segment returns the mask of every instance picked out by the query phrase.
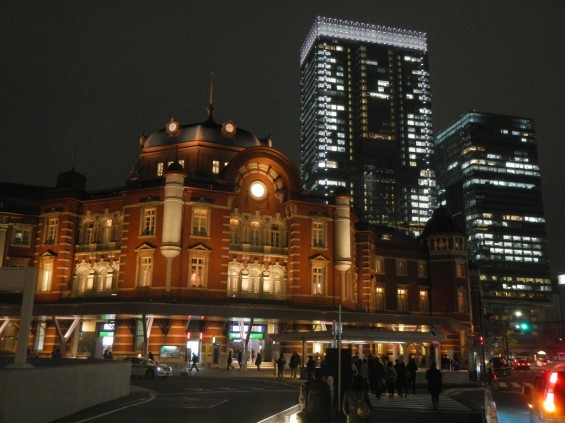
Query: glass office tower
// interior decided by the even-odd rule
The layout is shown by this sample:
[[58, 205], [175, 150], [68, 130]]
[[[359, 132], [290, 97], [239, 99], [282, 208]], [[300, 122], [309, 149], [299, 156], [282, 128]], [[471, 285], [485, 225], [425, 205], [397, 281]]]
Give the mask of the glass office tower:
[[411, 234], [419, 234], [435, 208], [435, 182], [431, 164], [433, 144], [431, 101], [426, 35], [418, 32], [318, 17], [311, 29], [301, 50], [300, 64], [301, 68], [301, 152], [300, 169], [306, 189], [327, 197], [333, 195], [338, 188], [352, 195], [354, 207], [367, 222], [389, 225]]
[[540, 306], [549, 305], [552, 289], [550, 282], [545, 223], [535, 130], [533, 119], [471, 112], [463, 116], [435, 136], [435, 154], [437, 182], [440, 202], [445, 205], [466, 230], [469, 240], [470, 260], [477, 269], [483, 305], [487, 314], [507, 316], [517, 311], [529, 311], [534, 318]]

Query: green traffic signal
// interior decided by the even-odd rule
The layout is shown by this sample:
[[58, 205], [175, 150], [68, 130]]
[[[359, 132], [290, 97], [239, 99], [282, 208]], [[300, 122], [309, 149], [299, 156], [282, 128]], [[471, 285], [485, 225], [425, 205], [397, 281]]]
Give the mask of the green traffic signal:
[[528, 322], [520, 322], [519, 326], [522, 331], [528, 331], [530, 328], [530, 326]]

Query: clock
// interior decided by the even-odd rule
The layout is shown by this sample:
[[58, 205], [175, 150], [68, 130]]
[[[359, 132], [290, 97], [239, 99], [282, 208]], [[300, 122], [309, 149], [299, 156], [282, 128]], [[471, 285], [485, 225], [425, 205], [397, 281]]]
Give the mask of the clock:
[[228, 119], [223, 125], [222, 128], [222, 132], [224, 136], [231, 137], [235, 136], [236, 132], [237, 129], [235, 125], [232, 121]]
[[252, 198], [259, 200], [264, 199], [267, 193], [267, 189], [264, 183], [260, 181], [253, 181], [250, 185], [249, 192]]
[[168, 135], [171, 136], [177, 135], [179, 130], [179, 122], [174, 119], [175, 118], [171, 118], [171, 119], [166, 125], [166, 130]]

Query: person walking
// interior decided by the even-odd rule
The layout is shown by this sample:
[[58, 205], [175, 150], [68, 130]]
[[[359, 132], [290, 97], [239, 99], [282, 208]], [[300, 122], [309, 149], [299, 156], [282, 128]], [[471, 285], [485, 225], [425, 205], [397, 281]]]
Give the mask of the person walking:
[[148, 359], [154, 361], [154, 356], [152, 352], [150, 350], [148, 353]]
[[241, 347], [238, 351], [237, 355], [237, 359], [240, 369], [242, 366], [243, 353]]
[[412, 356], [406, 366], [407, 375], [408, 381], [408, 385], [407, 389], [413, 394], [415, 394], [416, 381], [417, 367], [415, 359]]
[[396, 387], [398, 395], [401, 397], [407, 398], [407, 377], [406, 366], [402, 360], [396, 359], [396, 363], [394, 366], [397, 373], [397, 378]]
[[257, 365], [257, 370], [260, 371], [260, 367], [262, 363], [262, 356], [260, 352], [257, 352], [256, 354], [255, 363], [256, 367]]
[[232, 364], [233, 358], [233, 351], [231, 348], [228, 351], [227, 364], [227, 368], [228, 372], [231, 366], [232, 370], [234, 367]]
[[373, 359], [374, 363], [372, 369], [369, 374], [371, 386], [372, 391], [379, 400], [382, 394], [386, 391], [385, 382], [386, 378], [385, 373], [385, 368], [383, 364], [377, 355]]
[[346, 392], [343, 399], [342, 410], [347, 419], [347, 423], [357, 423], [368, 422], [373, 414], [373, 411], [368, 394], [364, 386], [363, 378], [360, 374], [356, 374], [353, 378], [350, 388]]
[[191, 367], [189, 368], [189, 372], [193, 371], [191, 370], [195, 368], [198, 374], [199, 370], [197, 366], [198, 361], [198, 357], [193, 351], [191, 361]]
[[284, 357], [282, 352], [281, 351], [279, 358], [278, 358], [276, 363], [277, 367], [277, 378], [278, 382], [283, 380], [284, 368], [286, 364], [286, 360]]
[[328, 422], [332, 405], [330, 387], [322, 381], [323, 374], [321, 369], [317, 369], [312, 378], [302, 384], [299, 395], [299, 402], [301, 411], [297, 414], [298, 422], [311, 423], [324, 423]]
[[387, 361], [386, 376], [386, 385], [387, 391], [389, 398], [393, 398], [395, 390], [397, 377], [396, 369], [394, 367], [391, 361]]
[[311, 380], [314, 378], [314, 374], [316, 366], [315, 365], [315, 361], [312, 355], [310, 355], [306, 364], [307, 373], [308, 375], [308, 379]]
[[300, 357], [296, 351], [295, 350], [291, 356], [289, 364], [290, 370], [291, 370], [290, 377], [296, 378], [298, 368], [300, 364]]
[[437, 411], [439, 400], [439, 394], [442, 389], [442, 375], [441, 371], [437, 367], [435, 361], [431, 361], [430, 368], [426, 372], [425, 378], [428, 383], [428, 390], [431, 395], [433, 409]]

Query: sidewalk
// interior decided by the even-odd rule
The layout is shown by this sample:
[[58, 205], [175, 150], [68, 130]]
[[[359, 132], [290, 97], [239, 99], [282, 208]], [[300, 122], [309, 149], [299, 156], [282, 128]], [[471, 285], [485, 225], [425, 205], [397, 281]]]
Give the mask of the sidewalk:
[[[272, 362], [264, 362], [259, 371], [253, 363], [248, 363], [247, 368], [240, 368], [237, 363], [234, 364], [234, 368], [226, 369], [223, 365], [222, 367], [216, 366], [211, 367], [199, 366], [199, 372], [194, 371], [188, 372], [183, 368], [173, 370], [173, 376], [193, 376], [218, 377], [263, 378], [270, 378], [276, 381], [276, 373]], [[290, 369], [287, 367], [284, 372], [283, 382], [288, 383], [295, 383], [298, 385], [304, 382], [305, 380], [299, 377], [293, 378], [290, 377]]]

